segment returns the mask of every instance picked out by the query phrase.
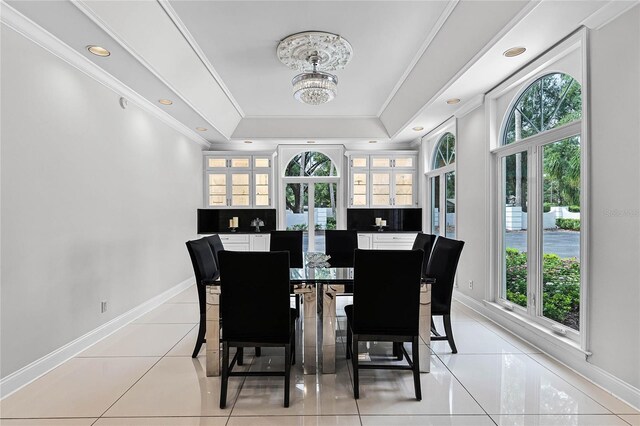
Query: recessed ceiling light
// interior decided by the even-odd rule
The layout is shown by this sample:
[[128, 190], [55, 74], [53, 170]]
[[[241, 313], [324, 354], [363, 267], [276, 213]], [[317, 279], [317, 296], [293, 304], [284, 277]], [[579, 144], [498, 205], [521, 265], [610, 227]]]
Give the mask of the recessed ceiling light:
[[159, 99], [158, 102], [163, 105], [171, 105], [174, 103], [171, 100], [167, 99]]
[[369, 143], [374, 144], [372, 143], [377, 143], [377, 141], [375, 140], [370, 140]]
[[413, 127], [412, 130], [416, 131], [420, 131], [424, 130], [424, 127], [419, 126], [417, 127]]
[[245, 140], [244, 143], [247, 144], [252, 144], [253, 142], [249, 140]]
[[313, 144], [316, 142], [314, 141], [310, 141], [312, 140], [306, 142], [309, 144]]
[[104, 57], [110, 56], [110, 51], [100, 46], [92, 45], [91, 45], [86, 46], [86, 47], [90, 53], [91, 53], [97, 56]]
[[446, 101], [447, 104], [451, 105], [456, 104], [460, 102], [460, 99], [458, 98], [451, 98]]
[[513, 47], [502, 53], [506, 57], [514, 57], [520, 55], [526, 51], [526, 47]]
[[196, 127], [196, 130], [203, 132], [208, 130], [207, 128], [201, 127]]

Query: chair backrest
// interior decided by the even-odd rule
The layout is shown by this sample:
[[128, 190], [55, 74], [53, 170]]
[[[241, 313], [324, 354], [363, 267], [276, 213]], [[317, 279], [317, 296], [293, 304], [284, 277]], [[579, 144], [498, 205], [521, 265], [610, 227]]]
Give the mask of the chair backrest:
[[358, 247], [357, 231], [347, 230], [325, 230], [325, 243], [326, 247], [325, 254], [332, 256], [328, 261], [332, 267], [354, 267], [354, 252]]
[[222, 242], [218, 234], [208, 236], [203, 238], [209, 243], [209, 244], [213, 253], [217, 265], [219, 265], [218, 254], [225, 249]]
[[270, 251], [274, 252], [279, 251], [288, 251], [290, 258], [290, 268], [303, 268], [303, 231], [270, 231]]
[[203, 237], [202, 239], [191, 241], [187, 241], [186, 244], [191, 260], [194, 271], [199, 302], [200, 315], [206, 313], [205, 292], [205, 282], [216, 280], [219, 274], [218, 267], [209, 243]]
[[209, 244], [203, 237], [202, 239], [185, 242], [190, 256], [196, 279], [196, 283], [200, 285], [205, 281], [215, 280], [217, 277], [218, 269], [216, 260]]
[[458, 263], [465, 242], [442, 237], [438, 237], [433, 248], [426, 272], [428, 277], [435, 278], [435, 283], [432, 287], [431, 297], [432, 305], [432, 313], [441, 315], [450, 313], [452, 294], [455, 276]]
[[224, 251], [219, 254], [221, 287], [220, 306], [221, 319], [223, 326], [222, 340], [230, 341], [284, 343], [289, 342], [290, 324], [290, 309], [289, 254], [285, 252], [242, 252]]
[[423, 250], [367, 250], [355, 249], [355, 256], [353, 300], [353, 332], [359, 334], [414, 335], [418, 334], [419, 320], [419, 310], [421, 275], [421, 268], [423, 257]]
[[424, 251], [424, 255], [422, 267], [422, 276], [425, 277], [429, 259], [432, 251], [432, 248], [436, 239], [436, 235], [430, 234], [418, 233], [414, 241], [413, 245], [412, 250], [422, 249]]

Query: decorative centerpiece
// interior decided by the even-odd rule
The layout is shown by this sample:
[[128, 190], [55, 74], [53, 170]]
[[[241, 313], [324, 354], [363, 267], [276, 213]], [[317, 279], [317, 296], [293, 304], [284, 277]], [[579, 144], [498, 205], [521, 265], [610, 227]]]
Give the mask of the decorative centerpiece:
[[307, 253], [307, 267], [314, 268], [326, 268], [330, 267], [328, 260], [332, 257], [323, 253]]
[[260, 226], [264, 226], [264, 222], [259, 218], [256, 218], [251, 221], [251, 226], [255, 227], [254, 230], [256, 232], [260, 232]]

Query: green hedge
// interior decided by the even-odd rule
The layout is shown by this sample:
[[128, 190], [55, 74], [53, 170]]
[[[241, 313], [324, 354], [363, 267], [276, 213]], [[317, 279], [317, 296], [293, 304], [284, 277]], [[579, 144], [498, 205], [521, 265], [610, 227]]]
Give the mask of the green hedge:
[[[543, 310], [544, 316], [563, 324], [577, 328], [577, 320], [579, 311], [580, 293], [580, 264], [577, 258], [561, 258], [554, 254], [544, 254], [543, 261]], [[527, 254], [512, 248], [506, 248], [506, 282], [507, 300], [524, 307], [527, 307]]]
[[556, 226], [559, 228], [568, 230], [579, 231], [580, 229], [580, 219], [573, 219], [557, 218], [556, 221]]
[[575, 213], [579, 213], [580, 211], [580, 206], [574, 205], [572, 205], [568, 207], [569, 212]]
[[546, 202], [544, 203], [543, 204], [543, 212], [546, 213], [550, 211], [551, 209], [551, 203]]

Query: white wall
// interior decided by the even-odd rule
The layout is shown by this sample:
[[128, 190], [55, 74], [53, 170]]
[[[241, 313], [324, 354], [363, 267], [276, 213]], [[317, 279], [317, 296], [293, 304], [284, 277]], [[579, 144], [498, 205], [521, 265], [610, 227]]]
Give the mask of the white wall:
[[[1, 186], [1, 292], [2, 378], [188, 278], [193, 274], [184, 243], [196, 233], [196, 208], [201, 205], [202, 159], [199, 146], [132, 104], [124, 111], [118, 104], [119, 95], [6, 27], [2, 25]], [[108, 300], [108, 312], [100, 314], [101, 300]]]
[[[480, 107], [458, 120], [457, 125], [457, 148], [456, 152], [457, 176], [456, 188], [457, 196], [457, 238], [466, 242], [461, 256], [457, 273], [458, 291], [479, 300], [484, 299], [489, 277], [489, 244], [487, 231], [489, 227], [487, 190], [489, 169], [486, 160], [488, 156], [488, 144], [486, 137], [484, 107]], [[469, 289], [469, 280], [473, 280], [473, 289]]]
[[[591, 294], [590, 298], [591, 362], [637, 388], [640, 388], [640, 196], [640, 45], [640, 5], [591, 35], [591, 191]], [[619, 215], [611, 211], [620, 211]]]
[[[640, 5], [600, 29], [590, 32], [591, 184], [590, 199], [591, 205], [589, 317], [590, 343], [588, 349], [594, 354], [585, 362], [568, 356], [573, 368], [604, 385], [615, 383], [615, 379], [604, 383], [604, 376], [613, 376], [625, 383], [617, 389], [631, 389], [626, 395], [635, 395], [635, 400], [628, 399], [637, 405], [640, 399], [640, 261], [640, 78]], [[458, 210], [458, 237], [466, 242], [458, 270], [459, 294], [481, 301], [489, 296], [490, 235], [488, 231], [491, 219], [487, 197], [489, 184], [487, 125], [483, 106], [458, 120], [457, 178]], [[468, 280], [474, 280], [473, 291], [468, 288]]]

